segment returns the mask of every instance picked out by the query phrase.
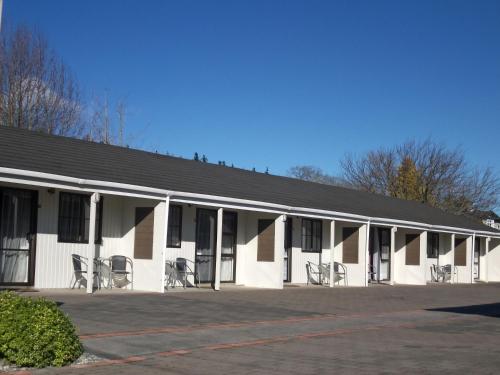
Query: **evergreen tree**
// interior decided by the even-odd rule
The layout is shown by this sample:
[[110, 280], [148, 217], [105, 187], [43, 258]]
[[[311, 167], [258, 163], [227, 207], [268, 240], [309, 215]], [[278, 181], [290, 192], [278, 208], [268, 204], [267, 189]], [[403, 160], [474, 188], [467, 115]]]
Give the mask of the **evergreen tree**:
[[196, 152], [195, 151], [194, 158], [193, 157], [194, 161], [199, 161], [200, 160], [199, 157], [198, 153]]
[[392, 194], [395, 197], [404, 199], [409, 200], [413, 200], [420, 201], [422, 197], [420, 193], [420, 174], [413, 160], [409, 157], [405, 157], [398, 168], [394, 186], [394, 190]]

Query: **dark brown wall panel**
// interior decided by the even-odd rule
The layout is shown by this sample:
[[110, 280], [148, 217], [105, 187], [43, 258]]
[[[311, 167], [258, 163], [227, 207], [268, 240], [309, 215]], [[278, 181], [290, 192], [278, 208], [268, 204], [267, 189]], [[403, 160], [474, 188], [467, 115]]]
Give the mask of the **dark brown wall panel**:
[[274, 262], [275, 233], [275, 229], [274, 220], [266, 219], [258, 219], [258, 242], [257, 257], [257, 261], [266, 262]]
[[466, 256], [466, 239], [464, 238], [455, 238], [454, 264], [456, 266], [465, 266], [467, 265]]
[[343, 227], [343, 241], [342, 245], [343, 251], [343, 258], [342, 263], [352, 263], [357, 264], [359, 261], [359, 248], [358, 250], [359, 244], [359, 228], [355, 227]]
[[420, 234], [406, 234], [406, 248], [405, 265], [420, 265]]
[[154, 218], [154, 207], [137, 207], [135, 213], [135, 233], [134, 254], [134, 258], [139, 259], [152, 259], [153, 251], [153, 240]]

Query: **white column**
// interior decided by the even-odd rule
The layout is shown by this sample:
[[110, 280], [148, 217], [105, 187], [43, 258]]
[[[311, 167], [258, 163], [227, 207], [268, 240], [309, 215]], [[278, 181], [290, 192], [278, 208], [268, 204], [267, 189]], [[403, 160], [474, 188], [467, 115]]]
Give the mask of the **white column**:
[[[474, 283], [474, 261], [475, 245], [476, 247], [475, 240], [475, 233], [473, 233], [472, 238], [472, 242], [470, 258], [470, 282], [471, 284]], [[480, 262], [480, 253], [478, 261]], [[480, 276], [479, 274], [478, 277]]]
[[334, 268], [335, 262], [335, 255], [334, 251], [335, 247], [335, 222], [333, 219], [330, 223], [330, 273], [329, 277], [330, 283], [329, 287], [334, 287], [335, 277], [335, 272]]
[[488, 283], [489, 281], [489, 250], [491, 238], [489, 237], [487, 237], [485, 241], [485, 282]]
[[396, 269], [395, 265], [396, 261], [395, 256], [395, 243], [397, 228], [396, 226], [395, 226], [391, 228], [390, 233], [390, 285], [394, 285], [395, 281], [395, 275]]
[[455, 271], [454, 259], [455, 257], [455, 233], [451, 234], [451, 248], [450, 252], [451, 256], [450, 258], [451, 270], [451, 274], [450, 283], [454, 283]]
[[369, 221], [364, 225], [366, 229], [364, 256], [365, 268], [365, 286], [368, 286], [368, 282], [369, 262], [369, 251], [370, 231], [370, 221]]
[[217, 211], [217, 225], [216, 248], [215, 272], [214, 289], [218, 291], [220, 288], [220, 282], [221, 264], [222, 242], [222, 236], [223, 214], [223, 208], [219, 208]]
[[170, 196], [167, 195], [165, 202], [165, 206], [164, 221], [163, 226], [164, 226], [162, 242], [162, 264], [160, 268], [161, 272], [160, 279], [160, 292], [165, 294], [165, 278], [166, 266], [167, 246], [168, 226], [169, 216]]
[[95, 243], [95, 237], [96, 209], [96, 205], [99, 200], [99, 193], [96, 192], [91, 195], [90, 200], [90, 208], [88, 245], [87, 262], [88, 263], [87, 270], [87, 293], [91, 294], [93, 293], [94, 271], [94, 262], [96, 246]]
[[277, 287], [281, 290], [283, 287], [283, 279], [284, 263], [285, 241], [285, 224], [287, 219], [287, 215], [280, 215], [275, 221], [275, 261], [278, 272]]

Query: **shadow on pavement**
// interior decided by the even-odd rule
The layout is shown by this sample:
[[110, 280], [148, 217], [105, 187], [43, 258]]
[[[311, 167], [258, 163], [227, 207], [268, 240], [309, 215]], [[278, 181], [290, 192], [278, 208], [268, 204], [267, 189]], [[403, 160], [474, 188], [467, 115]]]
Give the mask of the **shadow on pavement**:
[[479, 315], [490, 317], [500, 318], [500, 303], [493, 303], [489, 304], [474, 305], [451, 307], [439, 308], [425, 309], [428, 311], [434, 311], [454, 313], [458, 314]]

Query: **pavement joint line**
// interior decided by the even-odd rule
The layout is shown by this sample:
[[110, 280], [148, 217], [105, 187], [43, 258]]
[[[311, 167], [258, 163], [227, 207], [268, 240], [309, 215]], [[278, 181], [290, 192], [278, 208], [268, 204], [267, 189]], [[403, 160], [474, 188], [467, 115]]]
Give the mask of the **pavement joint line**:
[[418, 313], [423, 313], [428, 311], [420, 309], [413, 309], [409, 310], [401, 310], [388, 312], [374, 313], [363, 313], [339, 315], [331, 314], [306, 316], [293, 318], [235, 322], [221, 323], [212, 323], [182, 327], [175, 327], [153, 328], [143, 330], [131, 331], [122, 331], [81, 335], [80, 340], [89, 340], [115, 337], [132, 336], [153, 335], [174, 333], [183, 333], [210, 329], [239, 328], [259, 325], [272, 324], [283, 324], [298, 323], [306, 321], [314, 321], [334, 319], [352, 319], [369, 316], [370, 317], [377, 317], [409, 312]]

